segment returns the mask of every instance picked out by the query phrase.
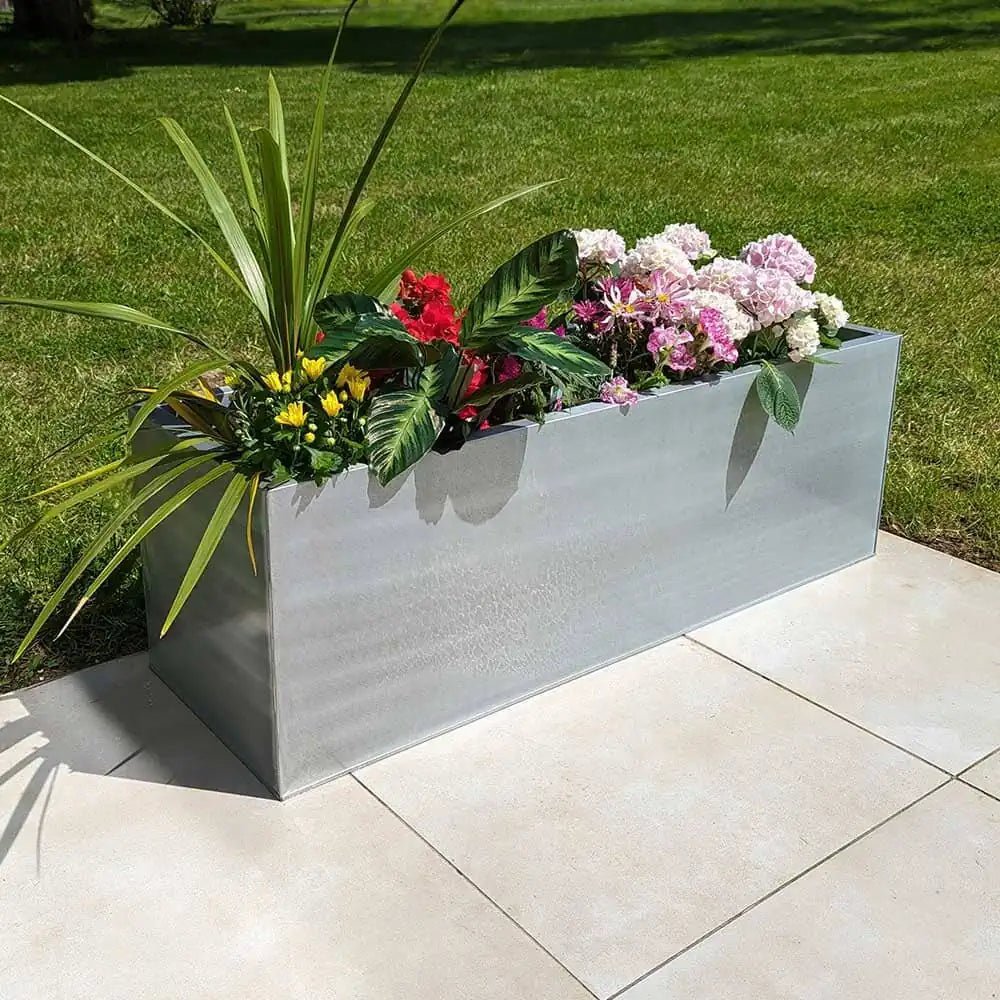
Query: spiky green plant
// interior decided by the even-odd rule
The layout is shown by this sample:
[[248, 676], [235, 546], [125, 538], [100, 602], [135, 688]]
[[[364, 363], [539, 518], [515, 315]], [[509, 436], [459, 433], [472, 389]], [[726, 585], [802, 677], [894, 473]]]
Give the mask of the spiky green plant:
[[[281, 97], [272, 75], [268, 81], [268, 125], [253, 131], [252, 157], [248, 155], [228, 108], [223, 108], [242, 182], [242, 191], [252, 224], [248, 231], [240, 222], [235, 209], [197, 148], [173, 118], [160, 121], [194, 175], [227, 247], [229, 258], [148, 191], [48, 121], [4, 95], [0, 100], [41, 124], [116, 177], [200, 243], [218, 267], [234, 283], [258, 317], [265, 351], [276, 372], [290, 372], [299, 356], [316, 353], [314, 310], [326, 294], [344, 250], [371, 206], [364, 198], [365, 187], [407, 100], [444, 31], [466, 0], [454, 0], [428, 41], [374, 141], [351, 190], [332, 236], [314, 252], [317, 181], [323, 146], [326, 104], [337, 48], [356, 0], [349, 1], [340, 21], [330, 58], [322, 75], [304, 167], [298, 210], [294, 209]], [[252, 384], [267, 384], [253, 359], [235, 357], [202, 337], [132, 307], [118, 304], [57, 301], [3, 296], [0, 305], [28, 307], [138, 325], [167, 331], [199, 345], [207, 354], [155, 388], [141, 391], [145, 397], [123, 431], [101, 437], [94, 445], [118, 441], [124, 448], [123, 457], [32, 495], [31, 499], [67, 494], [0, 547], [17, 545], [60, 515], [111, 490], [130, 489], [134, 496], [100, 531], [44, 605], [15, 653], [14, 661], [27, 650], [70, 590], [136, 515], [140, 519], [83, 594], [63, 628], [152, 530], [202, 490], [226, 484], [162, 625], [161, 635], [169, 629], [202, 575], [231, 519], [246, 505], [249, 558], [254, 563], [250, 526], [255, 498], [264, 473], [240, 466], [241, 450], [223, 405], [197, 381], [221, 364]], [[471, 210], [426, 234], [364, 282], [365, 291], [376, 297], [392, 286], [412, 259], [457, 226], [555, 182], [549, 181], [520, 189]], [[153, 410], [164, 403], [189, 425], [190, 432], [153, 452], [131, 453], [130, 443]], [[421, 356], [413, 392], [438, 401], [452, 383], [437, 391], [442, 371]], [[380, 463], [380, 478], [398, 471], [420, 454], [412, 446]], [[381, 406], [382, 455], [402, 431], [386, 424], [393, 400]], [[424, 434], [418, 444], [423, 451], [434, 442]], [[514, 309], [511, 324], [529, 314]], [[567, 365], [582, 364], [580, 358], [565, 358]], [[545, 357], [557, 369], [559, 358]]]

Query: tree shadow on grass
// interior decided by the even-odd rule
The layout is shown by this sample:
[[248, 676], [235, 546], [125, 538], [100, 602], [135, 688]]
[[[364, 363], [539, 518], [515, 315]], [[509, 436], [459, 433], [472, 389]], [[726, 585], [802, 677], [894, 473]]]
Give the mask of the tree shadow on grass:
[[[465, 74], [497, 69], [523, 70], [562, 67], [632, 67], [666, 60], [747, 55], [837, 55], [986, 48], [1000, 45], [1000, 14], [994, 0], [958, 0], [946, 5], [917, 0], [896, 0], [746, 7], [733, 0], [731, 6], [709, 10], [683, 10], [567, 19], [455, 24], [449, 28], [431, 65], [432, 74]], [[281, 66], [322, 64], [328, 55], [335, 18], [331, 16], [330, 27], [249, 28], [243, 23], [218, 24], [201, 31], [174, 31], [153, 27], [99, 30], [88, 44], [69, 50], [7, 37], [0, 39], [0, 84], [41, 83], [123, 77], [145, 66]], [[346, 30], [338, 60], [342, 65], [372, 73], [408, 72], [428, 35], [427, 27], [355, 25]]]

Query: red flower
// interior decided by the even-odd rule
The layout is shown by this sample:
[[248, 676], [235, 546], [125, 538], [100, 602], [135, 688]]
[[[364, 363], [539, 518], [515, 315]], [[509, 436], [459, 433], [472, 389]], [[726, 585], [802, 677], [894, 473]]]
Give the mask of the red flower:
[[390, 307], [394, 316], [401, 321], [411, 335], [422, 342], [428, 342], [434, 340], [444, 340], [457, 346], [461, 320], [456, 314], [453, 306], [447, 302], [429, 301], [415, 317], [402, 304], [394, 303]]
[[325, 339], [325, 334], [322, 330], [318, 330], [315, 335], [314, 342], [318, 344], [322, 343]]
[[401, 274], [398, 297], [412, 315], [419, 314], [423, 307], [431, 303], [451, 305], [450, 296], [451, 286], [442, 274], [429, 273], [419, 278], [412, 269], [407, 269]]
[[[463, 361], [473, 369], [464, 398], [467, 398], [484, 386], [489, 381], [489, 368], [486, 360], [470, 352], [464, 352]], [[479, 410], [473, 406], [466, 406], [458, 411], [457, 416], [463, 420], [469, 420], [475, 418]]]

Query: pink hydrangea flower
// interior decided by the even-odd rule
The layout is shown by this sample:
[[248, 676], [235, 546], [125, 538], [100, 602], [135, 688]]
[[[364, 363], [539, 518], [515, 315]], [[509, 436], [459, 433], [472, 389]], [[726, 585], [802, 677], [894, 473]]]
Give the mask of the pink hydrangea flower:
[[624, 405], [628, 406], [637, 403], [640, 394], [630, 388], [626, 379], [622, 376], [617, 376], [601, 384], [599, 391], [601, 401], [610, 404]]
[[694, 336], [686, 329], [675, 327], [666, 327], [660, 326], [654, 328], [647, 341], [647, 349], [655, 358], [659, 359], [661, 352], [692, 341]]
[[682, 250], [689, 260], [693, 261], [714, 256], [716, 252], [712, 247], [709, 234], [701, 230], [694, 223], [675, 223], [665, 227], [661, 235]]
[[727, 295], [738, 303], [745, 305], [751, 297], [755, 281], [755, 269], [743, 261], [726, 258], [717, 258], [698, 270], [696, 277], [696, 288]]
[[681, 344], [673, 349], [667, 362], [668, 366], [674, 371], [680, 373], [696, 369], [698, 365], [698, 360], [696, 355], [688, 344]]
[[762, 327], [768, 327], [783, 322], [799, 311], [811, 309], [813, 304], [812, 294], [798, 286], [791, 276], [779, 269], [761, 268], [756, 270], [753, 289], [748, 301], [748, 308]]
[[797, 282], [810, 283], [814, 280], [816, 267], [814, 258], [794, 236], [779, 233], [770, 235], [761, 240], [747, 244], [741, 253], [741, 258], [753, 267], [777, 270], [787, 275]]
[[729, 331], [723, 313], [716, 308], [707, 307], [701, 309], [698, 316], [698, 326], [710, 339], [727, 336]]

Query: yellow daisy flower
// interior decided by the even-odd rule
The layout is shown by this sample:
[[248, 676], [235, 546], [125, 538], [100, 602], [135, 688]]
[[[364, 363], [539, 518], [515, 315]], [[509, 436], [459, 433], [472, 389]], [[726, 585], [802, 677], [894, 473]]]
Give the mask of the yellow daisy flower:
[[325, 358], [318, 358], [314, 359], [306, 357], [301, 358], [301, 368], [303, 373], [309, 381], [316, 381], [321, 377], [327, 366], [327, 362]]
[[338, 375], [336, 384], [338, 388], [346, 388], [352, 398], [358, 402], [362, 401], [370, 385], [370, 378], [367, 372], [360, 370], [349, 364], [345, 364]]
[[280, 375], [276, 371], [272, 371], [263, 377], [263, 381], [266, 387], [270, 389], [274, 392], [287, 392], [291, 391], [292, 371], [287, 371]]
[[274, 419], [279, 424], [291, 427], [302, 427], [306, 421], [306, 416], [304, 404], [298, 401], [289, 403]]
[[343, 408], [342, 404], [334, 391], [329, 391], [321, 400], [321, 404], [324, 411], [331, 418], [335, 417], [340, 413]]

